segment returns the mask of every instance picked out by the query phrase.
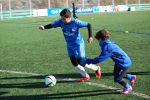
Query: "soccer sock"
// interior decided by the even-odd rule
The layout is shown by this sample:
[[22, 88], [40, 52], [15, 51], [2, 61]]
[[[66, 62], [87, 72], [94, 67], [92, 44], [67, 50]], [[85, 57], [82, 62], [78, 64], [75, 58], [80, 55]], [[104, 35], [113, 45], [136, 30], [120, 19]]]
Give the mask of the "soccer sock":
[[78, 65], [74, 68], [78, 71], [80, 72], [78, 73], [80, 73], [82, 77], [86, 77], [88, 75], [84, 68], [85, 67], [80, 66], [82, 65]]
[[86, 63], [85, 68], [93, 69], [91, 70], [97, 71], [98, 70], [98, 66], [97, 66], [93, 64], [87, 64]]
[[130, 88], [132, 86], [130, 84], [124, 81], [120, 81], [122, 82], [117, 82], [125, 88]]
[[132, 80], [133, 75], [129, 74], [127, 74], [126, 77], [128, 80]]
[[131, 86], [127, 81], [124, 87], [126, 88], [130, 88]]
[[124, 81], [118, 82], [120, 85], [125, 86], [126, 82]]

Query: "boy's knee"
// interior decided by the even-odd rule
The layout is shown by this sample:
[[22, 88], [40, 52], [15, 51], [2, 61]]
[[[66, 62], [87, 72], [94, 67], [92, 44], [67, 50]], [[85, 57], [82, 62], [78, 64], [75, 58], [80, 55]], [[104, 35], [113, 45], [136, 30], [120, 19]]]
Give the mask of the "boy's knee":
[[122, 79], [118, 78], [114, 78], [114, 82], [118, 83], [122, 81]]
[[74, 65], [72, 66], [77, 66], [78, 64], [78, 63], [77, 59], [73, 56], [74, 57], [70, 57], [71, 63]]
[[80, 60], [79, 58], [79, 63], [81, 66], [85, 66], [86, 62], [86, 58], [81, 58]]

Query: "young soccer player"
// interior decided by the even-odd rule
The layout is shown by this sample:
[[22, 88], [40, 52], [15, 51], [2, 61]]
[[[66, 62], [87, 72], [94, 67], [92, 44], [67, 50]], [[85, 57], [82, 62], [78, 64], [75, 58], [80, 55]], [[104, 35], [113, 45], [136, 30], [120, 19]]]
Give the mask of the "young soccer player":
[[[95, 36], [95, 37], [99, 42], [99, 44], [101, 48], [101, 52], [99, 56], [95, 58], [92, 59], [88, 58], [86, 59], [86, 63], [91, 64], [96, 64], [104, 61], [109, 58], [110, 58], [115, 62], [114, 69], [114, 81], [118, 83], [124, 87], [122, 91], [123, 95], [124, 94], [128, 93], [132, 91], [132, 86], [133, 86], [136, 79], [136, 75], [126, 74], [126, 72], [131, 65], [132, 64], [131, 60], [127, 54], [116, 44], [112, 42], [109, 40], [110, 34], [108, 30], [104, 29], [103, 29], [99, 31], [98, 31]], [[125, 78], [129, 80], [130, 81], [130, 85], [127, 81], [126, 83], [123, 78]]]
[[87, 27], [88, 31], [88, 40], [87, 38], [88, 43], [91, 43], [93, 41], [92, 34], [91, 25], [87, 22], [86, 22], [76, 19], [71, 18], [71, 14], [70, 10], [66, 9], [63, 9], [60, 13], [60, 17], [62, 17], [58, 19], [52, 23], [48, 24], [44, 26], [40, 26], [39, 29], [43, 30], [45, 29], [49, 29], [59, 27], [61, 27], [64, 37], [66, 41], [67, 45], [68, 57], [69, 55], [72, 64], [74, 65], [75, 69], [79, 71], [82, 77], [80, 78], [79, 82], [81, 82], [86, 81], [90, 79], [90, 77], [85, 70], [84, 67], [89, 68], [95, 71], [96, 78], [99, 79], [100, 79], [100, 75], [101, 75], [100, 71], [100, 67], [95, 65], [89, 64], [91, 65], [85, 64], [87, 65], [82, 65], [82, 62], [85, 61], [85, 50], [83, 37], [81, 35], [78, 28]]

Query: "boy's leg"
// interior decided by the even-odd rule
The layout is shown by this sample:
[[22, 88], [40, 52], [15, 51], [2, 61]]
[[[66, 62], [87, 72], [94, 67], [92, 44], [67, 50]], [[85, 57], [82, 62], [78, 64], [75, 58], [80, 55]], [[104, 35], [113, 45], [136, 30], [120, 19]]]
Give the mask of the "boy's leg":
[[115, 64], [114, 69], [114, 81], [120, 84], [125, 87], [126, 83], [123, 79], [124, 76], [126, 72], [126, 70], [121, 69], [123, 68], [117, 67]]
[[92, 69], [90, 70], [97, 71], [99, 67], [99, 66], [92, 64], [85, 64], [85, 68]]
[[89, 79], [89, 76], [86, 72], [84, 68], [85, 67], [83, 67], [80, 65], [79, 64], [75, 56], [75, 55], [74, 51], [72, 47], [67, 47], [68, 55], [70, 58], [71, 62], [75, 68], [80, 74], [82, 77], [88, 77]]
[[135, 86], [134, 85], [136, 79], [136, 75], [132, 75], [132, 77], [130, 81], [131, 86]]
[[123, 78], [125, 76], [127, 69], [122, 68], [117, 66], [116, 64], [114, 67], [114, 81], [118, 83], [124, 87], [122, 91], [123, 95], [124, 94], [128, 93], [132, 91], [132, 87], [129, 83], [124, 81]]
[[99, 66], [92, 64], [87, 64], [86, 63], [85, 68], [93, 69], [91, 70], [95, 71], [95, 75], [98, 80], [101, 78], [101, 71], [100, 66]]
[[[85, 51], [84, 46], [84, 42], [79, 44], [78, 45], [74, 45], [73, 49], [74, 55], [75, 59], [76, 58], [78, 65], [79, 66], [75, 67], [76, 69], [80, 71], [80, 73], [83, 72], [85, 73], [84, 76], [82, 74], [82, 79], [81, 77], [79, 81], [82, 81], [80, 82], [85, 81], [90, 79], [90, 77], [86, 72], [83, 66], [85, 65], [81, 62], [85, 59]], [[81, 72], [81, 70], [82, 70], [82, 71]], [[86, 75], [85, 76], [85, 74], [86, 74]]]
[[86, 68], [87, 68], [91, 69], [95, 71], [95, 76], [96, 74], [97, 79], [100, 79], [101, 76], [100, 67], [93, 64], [85, 64], [85, 51], [84, 42], [82, 43], [79, 45], [78, 44], [76, 51], [77, 49], [76, 53], [78, 53], [76, 55], [78, 59], [79, 64], [85, 67]]
[[79, 71], [82, 77], [87, 77], [88, 75], [85, 70], [84, 67], [83, 68], [80, 64], [79, 66], [77, 59], [73, 56], [71, 57], [70, 58], [70, 59], [76, 70]]
[[125, 78], [129, 80], [131, 85], [131, 86], [135, 86], [134, 85], [136, 79], [136, 75], [126, 74]]
[[128, 79], [130, 82], [131, 86], [133, 86], [135, 82], [136, 78], [136, 75], [128, 74], [126, 74], [124, 78]]

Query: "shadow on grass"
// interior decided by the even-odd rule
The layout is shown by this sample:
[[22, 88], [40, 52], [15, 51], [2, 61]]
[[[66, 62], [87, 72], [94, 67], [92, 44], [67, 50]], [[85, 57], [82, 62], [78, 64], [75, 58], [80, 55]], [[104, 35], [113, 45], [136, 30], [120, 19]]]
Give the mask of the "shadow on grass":
[[[47, 75], [38, 75], [34, 76], [30, 76], [22, 77], [24, 76], [19, 77], [21, 76], [15, 77], [10, 77], [12, 76], [8, 77], [0, 78], [1, 80], [14, 79], [45, 79], [43, 78]], [[81, 76], [77, 73], [73, 73], [69, 74], [51, 74], [54, 75], [57, 79], [72, 78], [80, 78]], [[128, 72], [129, 74], [140, 75], [150, 75], [150, 71], [147, 71], [143, 72]], [[110, 73], [103, 73], [102, 71], [102, 77], [106, 77], [113, 76], [113, 73], [109, 72]], [[95, 77], [95, 74], [93, 73], [89, 73], [92, 79], [92, 77]]]
[[0, 88], [19, 88], [30, 89], [34, 88], [32, 89], [39, 88], [45, 88], [44, 82], [34, 82], [30, 83], [19, 83], [11, 84], [13, 83], [9, 84], [0, 84]]
[[[57, 93], [45, 94], [26, 95], [16, 96], [2, 96], [7, 93], [9, 92], [0, 92], [0, 100], [28, 100], [32, 99], [37, 100], [54, 99], [67, 99], [72, 98], [76, 99], [77, 98], [88, 97], [102, 95], [119, 94], [120, 94], [119, 92], [114, 90], [108, 89], [104, 89], [102, 90], [98, 90], [86, 91], [70, 92]], [[43, 88], [47, 88], [44, 86], [44, 82], [33, 82], [31, 83], [19, 83], [11, 84], [13, 83], [5, 84], [0, 84], [0, 87], [1, 89], [6, 88], [17, 88], [30, 89]], [[73, 81], [75, 80], [64, 80], [62, 79], [69, 78], [79, 78], [80, 76], [81, 75], [77, 74], [73, 73], [75, 74], [54, 74], [58, 79], [57, 84], [68, 83], [77, 83], [75, 82]], [[16, 80], [19, 79], [42, 79], [46, 76], [42, 75], [44, 76], [35, 76], [21, 77], [17, 76], [19, 77], [12, 77], [0, 78], [1, 80], [14, 79], [15, 79], [17, 83], [18, 82], [20, 82]], [[130, 72], [131, 74], [140, 75], [150, 75], [150, 71], [146, 71], [148, 72]], [[113, 74], [111, 73], [102, 73], [102, 75], [105, 79], [105, 77], [113, 76]], [[96, 76], [92, 73], [90, 73], [91, 77], [95, 77]]]
[[[45, 86], [44, 81], [42, 82], [31, 82], [33, 83], [30, 82], [26, 83], [28, 82], [24, 83], [14, 83], [4, 84], [0, 84], [0, 88], [2, 89], [3, 88], [17, 88], [30, 89], [43, 88], [47, 88], [47, 86]], [[59, 80], [58, 79], [57, 84], [59, 84], [62, 83], [60, 84], [65, 83], [80, 83], [75, 81], [75, 80]], [[1, 100], [1, 99], [0, 98], [0, 100]]]
[[6, 94], [10, 92], [0, 92], [0, 95]]
[[47, 100], [56, 99], [67, 99], [71, 98], [69, 99], [73, 98], [75, 99], [79, 98], [83, 98], [84, 100], [84, 97], [89, 97], [101, 95], [109, 95], [120, 94], [119, 92], [112, 90], [106, 89], [102, 89], [104, 90], [94, 90], [86, 91], [70, 92], [57, 93], [47, 94], [35, 95], [31, 95], [15, 96], [2, 96], [1, 95], [0, 100], [42, 100], [49, 99]]
[[[31, 76], [21, 77], [17, 76], [19, 77], [14, 77], [0, 78], [2, 80], [8, 80], [10, 81], [8, 85], [8, 83], [6, 84], [2, 84], [1, 82], [0, 87], [1, 88], [20, 88], [29, 89], [34, 88], [32, 89], [39, 88], [45, 88], [44, 81], [44, 80], [45, 75], [41, 76]], [[54, 76], [55, 76], [57, 80], [57, 84], [68, 83], [77, 83], [76, 80], [73, 79], [79, 79], [80, 75], [79, 74], [75, 74], [75, 73], [73, 74], [54, 74]], [[29, 82], [29, 80], [28, 80], [28, 84], [27, 82], [25, 83], [19, 83], [21, 81], [17, 81], [19, 79], [24, 79], [22, 80], [27, 79], [31, 79], [31, 80], [36, 79], [41, 79], [43, 80], [41, 83], [41, 80], [40, 80], [37, 82]], [[148, 72], [130, 72], [131, 74], [140, 75], [150, 75], [150, 71], [146, 71]], [[114, 75], [111, 73], [102, 73], [102, 79], [103, 79], [107, 77], [112, 76]], [[15, 79], [16, 81], [17, 83], [11, 83], [11, 80], [9, 79]], [[95, 75], [92, 73], [90, 73], [90, 76], [95, 78]], [[71, 78], [70, 80], [68, 79]]]

